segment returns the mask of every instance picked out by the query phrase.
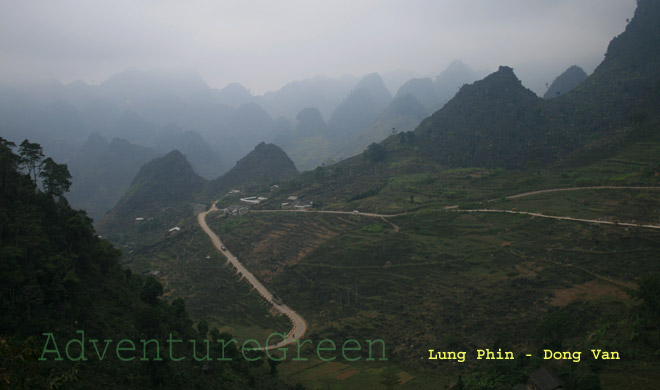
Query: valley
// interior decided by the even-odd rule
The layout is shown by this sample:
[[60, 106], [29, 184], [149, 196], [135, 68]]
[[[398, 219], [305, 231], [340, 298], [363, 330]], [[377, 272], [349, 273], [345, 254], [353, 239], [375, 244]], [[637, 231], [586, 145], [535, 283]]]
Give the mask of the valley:
[[[287, 15], [270, 33], [291, 29], [286, 45], [257, 34], [271, 13], [294, 13], [309, 6], [279, 4], [246, 10], [220, 32], [218, 23], [230, 9], [204, 15], [205, 32], [216, 32], [211, 49], [195, 55], [206, 39], [175, 55], [202, 61], [216, 80], [230, 78], [239, 58], [259, 52], [258, 60], [240, 66], [259, 70], [246, 78], [265, 83], [273, 75], [301, 65], [316, 42], [334, 36], [321, 61], [334, 77], [314, 76], [311, 66], [279, 89], [258, 95], [236, 81], [216, 90], [194, 70], [143, 70], [133, 67], [97, 82], [0, 81], [0, 388], [262, 389], [303, 390], [373, 389], [520, 390], [581, 390], [656, 389], [660, 379], [660, 3], [656, 0], [637, 0], [633, 17], [625, 18], [621, 4], [600, 7], [597, 16], [579, 3], [530, 2], [520, 9], [492, 3], [464, 9], [476, 20], [487, 13], [494, 29], [518, 27], [517, 12], [535, 10], [524, 31], [496, 41], [484, 54], [472, 49], [455, 51], [480, 64], [476, 71], [458, 59], [437, 73], [442, 36], [413, 40], [369, 37], [378, 55], [358, 39], [352, 56], [334, 56], [341, 43], [334, 28], [314, 29], [334, 20], [347, 37], [358, 31], [394, 30], [385, 15], [416, 18], [415, 30], [444, 26], [438, 16], [459, 3], [427, 2], [425, 6], [382, 4], [375, 20], [365, 4], [351, 4], [352, 11], [291, 21]], [[173, 23], [157, 42], [184, 42], [198, 27], [182, 22], [214, 4], [196, 8], [170, 4], [146, 22]], [[606, 47], [571, 43], [603, 33], [593, 29], [607, 14], [620, 33]], [[400, 57], [411, 56], [420, 52], [426, 75], [409, 71], [375, 72]], [[480, 24], [467, 32], [458, 17], [456, 44], [498, 35]], [[544, 74], [547, 93], [527, 88], [530, 73]], [[245, 27], [249, 38], [262, 37], [253, 45], [231, 44]], [[101, 337], [116, 349], [106, 356], [97, 349]], [[165, 17], [173, 8], [182, 11], [180, 24]], [[408, 49], [404, 56], [392, 49], [402, 42]], [[341, 65], [355, 59], [366, 61], [361, 67]], [[20, 13], [26, 5], [10, 5], [7, 10]], [[138, 17], [150, 4], [133, 9]], [[569, 30], [580, 19], [581, 30]], [[548, 29], [546, 39], [533, 39]]]

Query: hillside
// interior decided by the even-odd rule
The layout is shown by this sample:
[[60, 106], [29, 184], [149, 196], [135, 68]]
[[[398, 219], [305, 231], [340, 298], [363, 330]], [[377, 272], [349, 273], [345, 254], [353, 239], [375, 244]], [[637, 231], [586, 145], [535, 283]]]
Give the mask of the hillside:
[[119, 241], [120, 237], [129, 236], [132, 231], [151, 231], [155, 233], [163, 233], [180, 219], [193, 214], [193, 204], [204, 188], [206, 181], [195, 173], [185, 157], [180, 151], [174, 150], [166, 155], [155, 159], [142, 166], [133, 180], [130, 186], [117, 205], [98, 222], [97, 229], [115, 242]]
[[656, 23], [660, 16], [660, 6], [655, 2], [640, 2], [633, 19], [621, 35], [611, 41], [604, 60], [593, 73], [571, 92], [550, 100], [541, 100], [519, 83], [511, 68], [501, 66], [499, 71], [478, 82], [464, 87], [445, 107], [423, 122], [416, 131], [417, 142], [425, 156], [452, 166], [469, 166], [519, 168], [532, 164], [554, 162], [593, 142], [611, 142], [617, 135], [617, 131], [631, 124], [643, 122], [659, 116], [660, 86], [660, 54], [651, 47], [660, 40], [660, 29]]
[[299, 174], [294, 164], [284, 151], [275, 145], [261, 142], [252, 151], [238, 161], [234, 167], [217, 179], [210, 182], [208, 186], [208, 191], [211, 196], [217, 196], [221, 193], [235, 187], [241, 186], [252, 183], [269, 184], [274, 184], [286, 179], [289, 179]]
[[452, 99], [462, 86], [473, 82], [479, 78], [476, 72], [460, 60], [455, 60], [443, 71], [438, 75], [434, 81], [434, 85], [439, 101], [436, 109], [440, 108], [447, 102]]
[[[384, 141], [378, 159], [368, 152], [300, 175], [258, 208], [276, 210], [289, 194], [313, 201], [326, 211], [344, 210], [344, 214], [250, 212], [246, 217], [218, 220], [214, 227], [228, 247], [306, 318], [319, 337], [382, 336], [391, 349], [393, 370], [408, 381], [401, 388], [433, 388], [463, 380], [466, 388], [512, 388], [541, 366], [558, 373], [567, 388], [636, 388], [653, 389], [658, 379], [657, 339], [657, 274], [659, 182], [657, 97], [645, 103], [636, 99], [653, 91], [657, 69], [646, 68], [642, 50], [634, 53], [618, 41], [637, 46], [653, 34], [629, 36], [637, 29], [650, 32], [634, 18], [626, 32], [612, 42], [606, 61], [576, 89], [548, 102], [522, 86], [511, 68], [506, 67], [478, 82], [464, 86], [450, 102], [412, 132], [400, 132]], [[380, 380], [376, 369], [360, 364], [335, 365], [312, 362], [283, 369], [293, 378], [318, 387], [328, 382], [355, 389]], [[476, 348], [500, 348], [514, 351], [516, 360], [492, 362], [466, 360], [465, 364], [427, 360], [428, 349], [472, 351]], [[545, 349], [584, 351], [582, 363], [545, 361], [540, 357]], [[584, 357], [591, 348], [619, 350], [623, 360], [611, 362]], [[617, 51], [638, 55], [636, 65], [615, 61]], [[638, 12], [648, 13], [657, 8], [653, 3], [640, 1]], [[633, 104], [647, 114], [630, 116]], [[390, 214], [384, 220], [365, 213]], [[350, 369], [352, 377], [335, 381]], [[650, 63], [657, 56], [646, 47]], [[641, 86], [644, 76], [652, 83]]]
[[328, 138], [328, 130], [320, 112], [316, 107], [310, 107], [302, 110], [296, 117], [296, 124], [293, 129], [279, 133], [275, 138], [274, 143], [282, 148], [295, 163], [297, 168], [301, 170], [307, 170], [312, 169], [321, 164], [323, 160], [327, 158], [332, 151], [331, 142]]
[[132, 144], [125, 140], [116, 138], [109, 142], [97, 134], [92, 134], [81, 149], [68, 164], [73, 177], [71, 191], [66, 195], [73, 208], [86, 210], [90, 217], [98, 221], [113, 207], [114, 207], [129, 187], [133, 178], [142, 165], [156, 157], [158, 153], [151, 149]]
[[328, 135], [331, 139], [341, 139], [345, 137], [352, 137], [359, 131], [368, 127], [377, 117], [380, 113], [390, 102], [392, 98], [384, 84], [381, 77], [377, 73], [373, 73], [360, 80], [348, 96], [335, 110], [327, 123], [329, 132]]
[[[119, 264], [120, 252], [96, 234], [89, 219], [82, 212], [71, 209], [55, 188], [66, 192], [67, 182], [56, 174], [59, 170], [45, 170], [42, 177], [55, 186], [38, 187], [32, 179], [18, 170], [26, 168], [21, 159], [28, 155], [7, 140], [0, 138], [0, 214], [4, 220], [0, 232], [1, 253], [0, 270], [0, 373], [2, 388], [17, 389], [50, 389], [57, 388], [78, 389], [101, 388], [161, 389], [200, 388], [269, 389], [286, 387], [265, 364], [253, 364], [240, 359], [227, 362], [209, 361], [205, 367], [191, 359], [178, 359], [179, 355], [193, 357], [194, 349], [190, 343], [172, 343], [171, 354], [166, 352], [169, 338], [194, 341], [200, 346], [208, 336], [216, 339], [230, 336], [199, 322], [194, 328], [182, 299], [167, 300], [162, 297], [163, 286], [152, 277], [146, 277], [121, 268]], [[141, 339], [149, 339], [160, 345], [160, 352], [145, 351], [147, 361], [141, 361], [140, 347], [130, 349], [131, 342], [138, 346]], [[104, 339], [106, 349], [95, 355], [92, 340]], [[118, 343], [124, 339], [127, 349], [122, 351]], [[238, 356], [239, 350], [232, 347], [231, 356]], [[62, 170], [67, 166], [55, 163]], [[34, 144], [36, 152], [41, 147]], [[33, 162], [41, 162], [42, 156]]]
[[571, 91], [582, 81], [587, 78], [587, 75], [582, 68], [574, 65], [566, 70], [554, 80], [543, 97], [546, 99], [554, 98]]
[[523, 87], [511, 68], [502, 66], [498, 71], [471, 85], [464, 86], [442, 109], [423, 121], [415, 131], [417, 142], [425, 156], [432, 158], [436, 161], [453, 166], [487, 166], [520, 167], [528, 161], [538, 159], [549, 154], [545, 147], [545, 134], [541, 127], [541, 121], [535, 110], [540, 105], [540, 99], [531, 91]]
[[410, 131], [416, 128], [422, 120], [428, 116], [427, 111], [423, 105], [412, 94], [407, 94], [402, 96], [398, 96], [392, 102], [376, 119], [369, 127], [360, 131], [351, 138], [344, 142], [338, 153], [342, 153], [340, 157], [348, 157], [361, 154], [371, 142], [377, 142], [385, 139], [394, 133], [406, 131]]
[[[572, 91], [550, 100], [542, 99], [523, 86], [511, 68], [504, 66], [484, 79], [462, 87], [448, 103], [413, 130], [402, 125], [381, 144], [372, 144], [361, 154], [299, 174], [279, 148], [261, 143], [229, 172], [211, 183], [203, 201], [216, 200], [219, 208], [235, 204], [234, 186], [250, 186], [265, 191], [275, 181], [281, 186], [246, 214], [237, 216], [209, 215], [208, 224], [255, 276], [306, 319], [311, 339], [381, 338], [387, 346], [388, 362], [342, 361], [285, 362], [278, 368], [290, 383], [301, 382], [308, 388], [362, 389], [377, 384], [399, 388], [509, 389], [528, 382], [530, 374], [542, 367], [557, 374], [566, 389], [655, 389], [660, 381], [660, 360], [657, 353], [660, 273], [657, 254], [660, 249], [660, 164], [660, 131], [657, 49], [660, 6], [652, 0], [640, 0], [636, 15], [622, 35], [614, 39], [602, 65]], [[242, 322], [247, 334], [277, 326], [277, 322], [257, 311], [254, 291], [244, 301], [242, 280], [232, 284], [231, 270], [215, 268], [225, 260], [210, 248], [192, 217], [181, 217], [182, 234], [168, 235], [162, 230], [157, 240], [128, 245], [146, 236], [131, 230], [122, 241], [135, 250], [124, 258], [135, 269], [166, 268], [172, 293], [195, 301], [195, 314], [217, 320], [233, 316], [232, 325]], [[391, 102], [392, 118], [425, 108], [409, 93]], [[322, 115], [312, 108], [299, 117], [299, 130], [311, 134], [322, 133]], [[428, 351], [467, 351], [465, 362], [430, 360]], [[514, 360], [476, 360], [476, 349], [512, 351]], [[545, 349], [582, 352], [582, 361], [543, 359]], [[291, 195], [314, 205], [307, 212], [290, 212], [281, 208]], [[621, 360], [593, 359], [591, 350], [619, 351]], [[391, 131], [388, 117], [381, 113], [383, 128]], [[273, 176], [288, 171], [289, 179]], [[231, 311], [221, 305], [231, 299]]]
[[422, 104], [427, 112], [431, 113], [437, 110], [440, 106], [440, 101], [433, 83], [430, 78], [423, 78], [419, 79], [411, 79], [401, 86], [397, 92], [395, 99], [408, 95], [415, 97], [418, 102]]

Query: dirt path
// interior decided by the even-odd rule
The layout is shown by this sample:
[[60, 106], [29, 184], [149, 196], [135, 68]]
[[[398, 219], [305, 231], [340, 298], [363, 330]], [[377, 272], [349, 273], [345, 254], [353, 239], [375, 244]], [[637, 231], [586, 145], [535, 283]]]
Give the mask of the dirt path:
[[[518, 194], [505, 197], [505, 199], [514, 199], [545, 193], [557, 192], [568, 191], [589, 190], [612, 189], [643, 189], [660, 190], [660, 187], [638, 186], [595, 186], [591, 187], [578, 187], [562, 188], [552, 189], [540, 190]], [[490, 201], [498, 200], [494, 199]]]
[[218, 210], [214, 202], [212, 206], [209, 210], [198, 214], [198, 222], [203, 231], [208, 235], [216, 249], [236, 268], [237, 272], [251, 284], [263, 298], [273, 305], [274, 308], [288, 317], [293, 325], [291, 331], [287, 334], [285, 339], [278, 344], [261, 348], [264, 350], [270, 350], [285, 346], [300, 339], [307, 330], [307, 325], [303, 317], [284, 304], [276, 304], [273, 300], [273, 294], [232, 254], [227, 249], [223, 250], [223, 245], [220, 239], [209, 227], [206, 222], [206, 215], [214, 211]]
[[551, 219], [572, 221], [596, 224], [601, 224], [622, 226], [639, 228], [660, 229], [660, 225], [640, 224], [607, 221], [587, 219], [567, 217], [547, 215], [543, 214], [530, 212], [498, 209], [483, 209], [463, 210], [455, 209], [451, 211], [474, 213], [505, 213], [527, 215], [535, 217], [546, 218]]
[[[474, 212], [507, 213], [528, 215], [536, 217], [570, 221], [621, 226], [641, 228], [660, 229], [660, 225], [640, 224], [617, 222], [567, 217], [554, 216], [537, 213], [510, 210], [486, 209], [460, 210], [458, 205], [444, 206], [444, 210], [476, 213]], [[286, 212], [318, 213], [352, 215], [357, 215], [380, 218], [385, 222], [391, 225], [396, 233], [399, 231], [399, 227], [385, 218], [390, 218], [415, 213], [413, 212], [407, 212], [395, 214], [383, 214], [360, 212], [337, 211], [321, 210], [251, 210], [250, 212], [263, 213]], [[545, 193], [568, 191], [611, 189], [626, 189], [649, 190], [660, 190], [660, 187], [638, 186], [596, 186], [592, 187], [579, 187], [561, 188], [541, 190], [518, 194], [505, 197], [507, 199], [515, 199]], [[499, 199], [492, 199], [487, 202], [495, 201]]]
[[[236, 268], [237, 272], [249, 282], [263, 298], [272, 304], [274, 308], [288, 317], [293, 325], [291, 331], [287, 334], [285, 339], [278, 344], [262, 348], [270, 350], [285, 346], [298, 340], [303, 336], [307, 329], [307, 325], [304, 319], [300, 315], [284, 304], [280, 305], [273, 302], [273, 294], [227, 249], [223, 250], [223, 245], [220, 239], [208, 226], [205, 219], [208, 214], [218, 210], [215, 201], [209, 210], [198, 214], [198, 222], [203, 231], [207, 234], [218, 251]], [[458, 205], [445, 206], [443, 210], [471, 213], [504, 213], [524, 215], [535, 217], [551, 219], [597, 224], [622, 226], [639, 228], [660, 229], [660, 225], [638, 224], [548, 215], [537, 213], [521, 211], [493, 209], [483, 209], [461, 210]], [[407, 212], [395, 214], [380, 214], [376, 213], [321, 210], [252, 210], [249, 212], [260, 213], [280, 213], [284, 212], [301, 213], [313, 213], [347, 215], [353, 215], [378, 218], [391, 225], [395, 232], [399, 232], [399, 227], [387, 219], [395, 217], [415, 213]], [[528, 192], [504, 197], [508, 199], [515, 199], [545, 193], [568, 191], [610, 189], [639, 189], [660, 190], [660, 187], [627, 186], [623, 187], [611, 186], [599, 186], [595, 187], [580, 187], [549, 189]], [[594, 274], [587, 270], [577, 267], [584, 271], [609, 282], [624, 286], [619, 282]]]

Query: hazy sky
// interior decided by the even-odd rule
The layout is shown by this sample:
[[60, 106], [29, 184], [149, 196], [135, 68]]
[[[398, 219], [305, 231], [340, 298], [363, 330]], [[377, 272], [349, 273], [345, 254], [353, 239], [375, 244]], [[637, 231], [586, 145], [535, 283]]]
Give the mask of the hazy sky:
[[625, 29], [626, 19], [633, 15], [636, 0], [232, 0], [123, 0], [101, 1], [79, 0], [0, 0], [0, 79], [40, 76], [66, 82], [78, 79], [97, 83], [131, 66], [144, 69], [167, 68], [196, 69], [211, 87], [220, 88], [235, 80], [258, 94], [280, 88], [285, 82], [320, 75], [337, 77], [347, 73], [359, 76], [367, 73], [411, 70], [423, 75], [436, 75], [455, 59], [461, 59], [476, 70], [493, 71], [500, 65], [511, 65], [526, 85], [537, 92], [568, 66], [576, 63], [590, 73], [601, 60], [610, 40]]

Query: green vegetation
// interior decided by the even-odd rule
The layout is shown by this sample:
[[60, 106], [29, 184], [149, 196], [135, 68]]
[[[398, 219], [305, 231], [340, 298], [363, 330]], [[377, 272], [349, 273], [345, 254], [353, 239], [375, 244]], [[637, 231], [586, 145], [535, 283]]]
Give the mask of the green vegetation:
[[[660, 230], [533, 217], [509, 213], [467, 211], [481, 209], [514, 210], [577, 218], [658, 224], [660, 173], [657, 157], [660, 153], [660, 77], [657, 44], [660, 4], [644, 0], [624, 33], [612, 42], [602, 65], [573, 91], [546, 102], [524, 88], [507, 66], [482, 81], [463, 87], [455, 98], [413, 132], [394, 134], [381, 144], [372, 144], [364, 154], [291, 177], [249, 176], [251, 168], [265, 173], [268, 169], [255, 154], [236, 166], [242, 169], [204, 189], [222, 207], [238, 203], [237, 197], [225, 193], [231, 187], [270, 198], [239, 218], [209, 214], [209, 223], [226, 245], [262, 282], [309, 322], [308, 338], [335, 340], [381, 338], [387, 343], [388, 362], [287, 362], [271, 369], [282, 373], [291, 384], [299, 381], [313, 388], [362, 388], [378, 384], [385, 388], [415, 388], [510, 389], [541, 367], [550, 368], [562, 378], [567, 389], [655, 388], [660, 379], [658, 304]], [[193, 319], [207, 321], [197, 329], [224, 325], [246, 336], [286, 327], [286, 320], [269, 314], [267, 305], [235, 277], [198, 228], [191, 212], [191, 201], [204, 200], [203, 191], [186, 197], [171, 196], [173, 203], [159, 203], [151, 221], [134, 221], [135, 213], [148, 210], [148, 196], [116, 220], [108, 219], [108, 237], [128, 250], [123, 259], [136, 273], [156, 269], [164, 270], [164, 295], [186, 298]], [[276, 210], [292, 195], [315, 204], [314, 210], [360, 210], [354, 214], [289, 213], [259, 212]], [[140, 278], [138, 295], [144, 305], [161, 304], [157, 285]], [[543, 360], [543, 349], [584, 352], [582, 362]], [[428, 359], [428, 350], [467, 351], [469, 358], [463, 363]], [[515, 360], [490, 361], [474, 359], [476, 348], [511, 351]], [[650, 186], [656, 189], [586, 189], [542, 192], [514, 197], [529, 192], [588, 186]], [[139, 180], [123, 202], [132, 203], [142, 191], [157, 187], [148, 180]], [[612, 361], [589, 358], [589, 350], [617, 351], [623, 359]], [[367, 212], [398, 215], [383, 219], [363, 215]], [[281, 181], [278, 191], [268, 192], [273, 181]], [[182, 229], [171, 235], [167, 229], [175, 224]], [[180, 300], [170, 305], [181, 314]]]
[[[96, 360], [88, 344], [85, 353], [87, 361], [55, 360], [54, 353], [45, 353], [47, 337], [42, 333], [52, 333], [61, 355], [77, 357], [81, 352], [75, 345], [65, 348], [64, 341], [80, 338], [80, 331], [84, 331], [87, 338], [123, 340], [155, 339], [163, 346], [172, 334], [175, 339], [196, 340], [199, 345], [207, 336], [208, 326], [193, 327], [182, 298], [168, 302], [162, 298], [163, 288], [156, 280], [122, 269], [119, 264], [119, 252], [95, 234], [91, 221], [83, 212], [71, 209], [61, 194], [69, 187], [66, 167], [42, 156], [40, 145], [23, 142], [18, 155], [13, 152], [16, 145], [0, 137], [0, 272], [0, 382], [3, 388], [20, 389], [86, 389], [90, 387], [148, 389], [212, 388], [263, 389], [284, 388], [264, 362], [252, 363], [239, 359], [228, 363], [215, 361], [204, 363], [192, 360], [174, 361], [170, 356], [193, 356], [192, 344], [180, 343], [174, 349], [174, 355], [163, 353], [163, 361], [121, 361], [118, 354], [109, 350], [103, 361]], [[34, 179], [39, 176], [43, 177], [42, 188], [38, 187]], [[221, 337], [216, 328], [209, 332], [216, 339]]]

